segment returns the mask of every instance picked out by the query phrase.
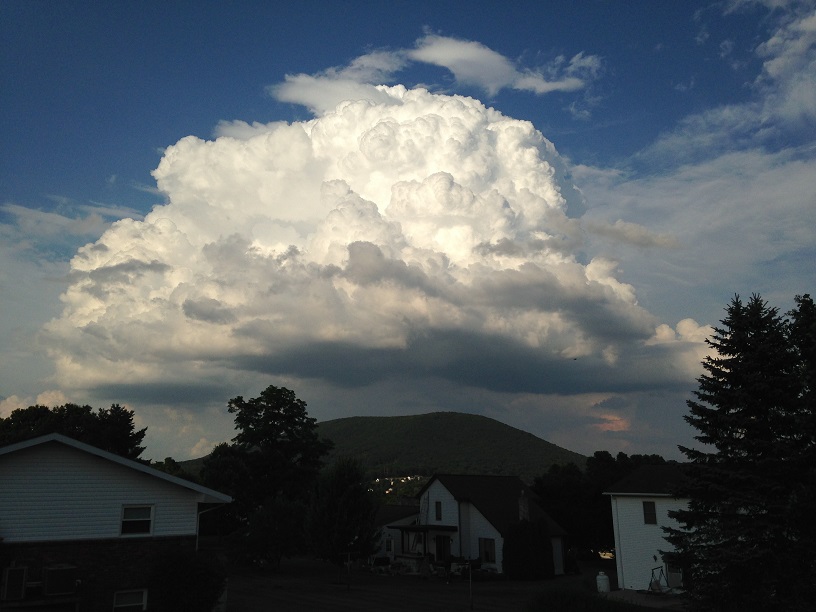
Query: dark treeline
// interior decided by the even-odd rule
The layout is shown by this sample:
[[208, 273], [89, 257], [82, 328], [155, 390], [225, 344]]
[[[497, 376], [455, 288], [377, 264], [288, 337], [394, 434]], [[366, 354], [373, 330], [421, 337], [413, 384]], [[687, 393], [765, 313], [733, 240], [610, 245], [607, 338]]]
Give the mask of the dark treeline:
[[59, 433], [98, 448], [131, 459], [138, 459], [145, 449], [142, 445], [147, 427], [136, 431], [133, 412], [115, 403], [108, 409], [94, 410], [90, 405], [67, 404], [51, 408], [43, 405], [36, 405], [12, 411], [8, 417], [0, 419], [0, 446], [6, 445], [53, 433]]

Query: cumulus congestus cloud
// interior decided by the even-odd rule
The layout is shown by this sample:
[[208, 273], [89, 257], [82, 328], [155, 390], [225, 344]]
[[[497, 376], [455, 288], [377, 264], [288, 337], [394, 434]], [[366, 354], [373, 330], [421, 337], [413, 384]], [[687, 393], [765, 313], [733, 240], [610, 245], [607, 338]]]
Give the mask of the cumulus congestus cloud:
[[617, 279], [615, 263], [602, 258], [581, 262], [582, 228], [570, 211], [581, 210], [580, 195], [570, 186], [555, 148], [529, 122], [514, 120], [470, 98], [383, 86], [376, 89], [387, 101], [346, 102], [306, 123], [222, 124], [212, 142], [188, 136], [167, 149], [154, 175], [168, 201], [141, 220], [123, 219], [74, 256], [62, 315], [46, 327], [60, 385], [68, 389], [140, 385], [156, 389], [216, 385], [226, 372], [249, 371], [324, 380], [341, 385], [362, 385], [389, 378], [435, 376], [460, 384], [497, 390], [567, 393], [570, 380], [582, 379], [582, 389], [644, 388], [659, 378], [685, 380], [699, 357], [696, 353], [679, 375], [666, 330], [657, 338], [658, 321], [638, 305], [633, 288]]

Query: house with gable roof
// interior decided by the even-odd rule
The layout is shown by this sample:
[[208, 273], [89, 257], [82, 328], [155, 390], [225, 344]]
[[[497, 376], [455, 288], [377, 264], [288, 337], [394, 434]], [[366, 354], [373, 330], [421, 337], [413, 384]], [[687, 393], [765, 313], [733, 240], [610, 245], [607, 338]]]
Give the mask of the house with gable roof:
[[482, 568], [502, 572], [504, 540], [513, 526], [524, 520], [545, 522], [552, 542], [553, 565], [557, 576], [564, 573], [566, 532], [551, 519], [539, 505], [537, 495], [518, 478], [512, 476], [435, 474], [419, 493], [420, 505], [416, 524], [394, 526], [401, 534], [400, 548], [406, 555], [432, 559], [441, 564], [452, 557], [468, 560], [480, 560]]
[[60, 434], [50, 434], [0, 448], [0, 610], [145, 610], [159, 602], [151, 601], [148, 585], [152, 561], [164, 555], [181, 550], [197, 551], [199, 521], [201, 513], [232, 501], [229, 496], [189, 481], [172, 476], [141, 463], [99, 449]]
[[375, 519], [375, 525], [380, 531], [380, 537], [377, 551], [373, 556], [380, 559], [385, 559], [389, 562], [393, 562], [397, 556], [403, 555], [402, 541], [398, 527], [417, 523], [419, 508], [418, 504], [384, 504], [379, 507]]
[[677, 497], [674, 492], [684, 476], [685, 465], [676, 463], [643, 465], [621, 480], [613, 484], [605, 494], [610, 496], [615, 544], [615, 554], [618, 585], [622, 589], [666, 591], [683, 587], [683, 570], [672, 557], [673, 546], [665, 539], [664, 527], [679, 528], [679, 523], [667, 515], [671, 511], [685, 509], [689, 503], [687, 499]]

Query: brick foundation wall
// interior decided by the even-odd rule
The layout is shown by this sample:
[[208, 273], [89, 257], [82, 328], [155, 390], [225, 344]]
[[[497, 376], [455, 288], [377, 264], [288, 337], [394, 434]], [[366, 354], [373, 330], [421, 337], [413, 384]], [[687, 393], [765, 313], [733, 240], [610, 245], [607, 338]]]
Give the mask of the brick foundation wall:
[[[68, 564], [76, 566], [76, 577], [79, 582], [75, 597], [80, 611], [112, 611], [114, 592], [122, 590], [148, 588], [153, 560], [169, 553], [180, 550], [195, 551], [195, 536], [158, 538], [130, 538], [42, 543], [0, 543], [0, 569], [15, 565], [28, 567], [27, 582], [41, 582], [43, 578], [43, 569], [49, 566]], [[47, 598], [37, 593], [42, 590], [35, 586], [28, 590], [26, 600]], [[12, 602], [0, 602], [0, 609], [7, 609]], [[151, 600], [149, 592], [148, 597], [149, 608], [154, 608], [157, 602]], [[63, 595], [57, 599], [67, 599]]]

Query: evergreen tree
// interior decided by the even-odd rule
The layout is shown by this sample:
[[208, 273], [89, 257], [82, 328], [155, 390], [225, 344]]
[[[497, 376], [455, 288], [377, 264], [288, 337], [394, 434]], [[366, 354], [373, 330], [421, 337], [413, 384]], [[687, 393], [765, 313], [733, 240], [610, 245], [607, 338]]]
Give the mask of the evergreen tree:
[[691, 592], [699, 610], [810, 610], [814, 588], [811, 538], [801, 512], [804, 491], [812, 491], [812, 473], [802, 469], [802, 457], [813, 452], [813, 439], [802, 426], [814, 413], [805, 401], [800, 352], [792, 335], [798, 326], [790, 324], [756, 294], [745, 304], [736, 296], [726, 309], [726, 315], [708, 343], [714, 352], [702, 362], [705, 372], [698, 380], [697, 399], [688, 401], [690, 413], [685, 420], [700, 432], [695, 438], [706, 445], [705, 450], [679, 447], [691, 462], [688, 478], [678, 495], [690, 499], [687, 509], [672, 513], [682, 529], [669, 529], [667, 538], [675, 547], [690, 573]]

